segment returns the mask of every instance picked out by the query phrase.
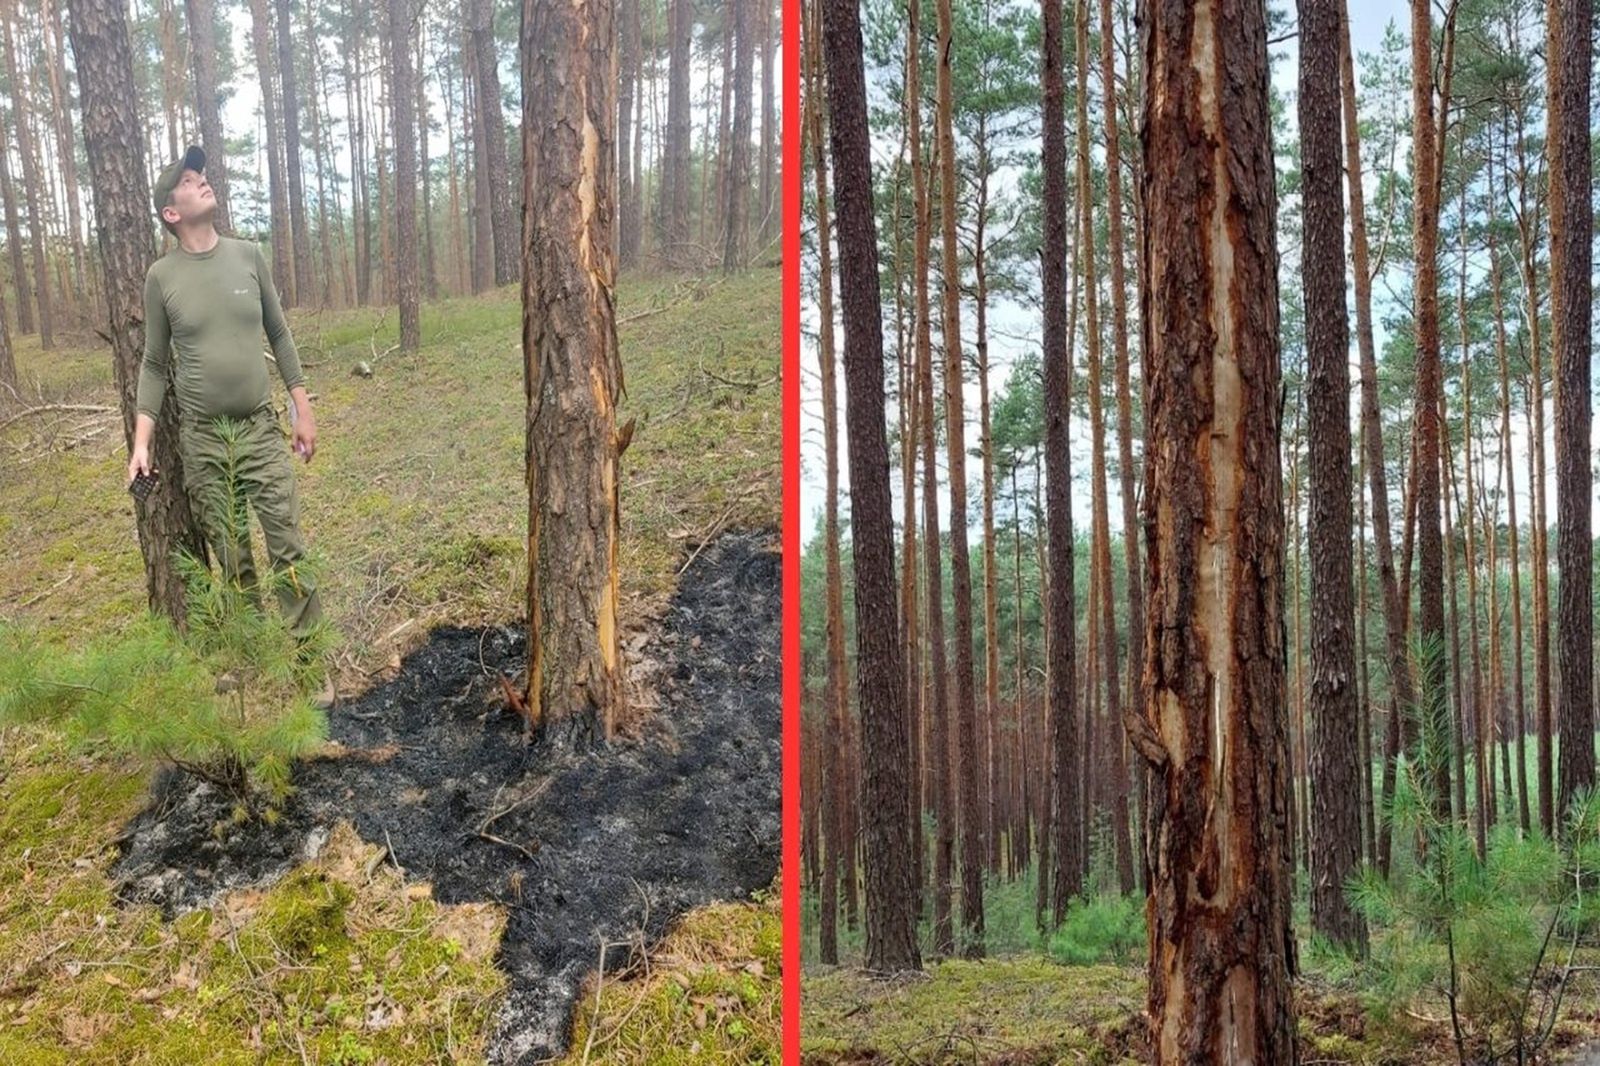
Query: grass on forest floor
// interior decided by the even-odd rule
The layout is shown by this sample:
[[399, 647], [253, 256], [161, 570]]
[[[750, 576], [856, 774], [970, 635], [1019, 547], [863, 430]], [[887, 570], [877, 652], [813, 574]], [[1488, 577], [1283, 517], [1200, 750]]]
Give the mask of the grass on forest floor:
[[[340, 834], [323, 855], [268, 891], [232, 894], [224, 905], [165, 924], [153, 908], [117, 906], [107, 876], [117, 832], [144, 802], [149, 769], [70, 749], [48, 730], [0, 729], [0, 1063], [480, 1062], [503, 978], [492, 962], [503, 916], [483, 905], [441, 906], [388, 872], [352, 834]], [[386, 353], [398, 330], [392, 308], [290, 315], [316, 401], [320, 440], [315, 462], [300, 468], [304, 529], [323, 565], [324, 609], [339, 633], [342, 691], [375, 683], [435, 624], [506, 622], [522, 616], [525, 514], [519, 300], [512, 289], [424, 306], [422, 351], [412, 357]], [[620, 416], [639, 420], [622, 468], [624, 627], [641, 628], [666, 601], [684, 561], [702, 540], [726, 528], [776, 525], [779, 495], [779, 271], [763, 269], [726, 280], [663, 276], [625, 281], [617, 293], [626, 393]], [[0, 431], [0, 617], [68, 645], [119, 632], [145, 608], [119, 418], [112, 413], [58, 409], [24, 415]], [[602, 982], [597, 1023], [592, 995], [581, 1005], [575, 1064], [593, 1028], [589, 1062], [653, 1062], [660, 1039], [681, 1037], [745, 1061], [776, 1060], [779, 917], [771, 905], [733, 904], [690, 913], [658, 953], [627, 980]], [[109, 355], [87, 334], [42, 353], [35, 338], [16, 338], [24, 393], [34, 405], [115, 406]], [[350, 373], [364, 359], [375, 373], [368, 379]]]

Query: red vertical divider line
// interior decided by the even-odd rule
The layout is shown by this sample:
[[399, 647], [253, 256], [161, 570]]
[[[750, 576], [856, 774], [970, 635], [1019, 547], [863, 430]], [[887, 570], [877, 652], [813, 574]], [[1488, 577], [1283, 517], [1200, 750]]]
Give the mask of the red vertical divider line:
[[782, 1060], [788, 1066], [800, 1063], [800, 882], [800, 670], [800, 203], [800, 0], [782, 0], [783, 107], [782, 120], [782, 255], [783, 313], [782, 400], [783, 471], [782, 504], [783, 605], [782, 640], [782, 923]]

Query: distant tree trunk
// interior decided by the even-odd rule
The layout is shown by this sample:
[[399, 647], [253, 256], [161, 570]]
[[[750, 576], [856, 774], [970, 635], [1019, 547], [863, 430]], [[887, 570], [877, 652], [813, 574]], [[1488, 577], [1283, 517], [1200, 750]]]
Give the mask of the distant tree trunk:
[[719, 77], [720, 99], [718, 117], [717, 156], [717, 174], [716, 233], [723, 233], [728, 195], [731, 154], [730, 131], [732, 116], [733, 63], [733, 40], [734, 18], [726, 0], [723, 5], [723, 29], [721, 47], [721, 68]]
[[735, 58], [730, 161], [725, 236], [722, 264], [724, 273], [740, 269], [746, 264], [749, 207], [751, 189], [752, 111], [754, 44], [750, 7], [753, 0], [729, 0], [734, 16]]
[[[72, 283], [74, 300], [81, 305], [86, 295], [79, 181], [76, 156], [76, 144], [64, 56], [63, 34], [59, 0], [47, 0], [46, 6], [49, 18], [50, 74], [58, 132], [59, 161], [67, 196], [68, 225], [72, 265]], [[223, 190], [218, 190], [217, 197], [220, 218], [225, 221]], [[208, 148], [208, 173], [212, 167]], [[222, 159], [219, 146], [218, 163]], [[197, 40], [193, 47], [201, 47]]]
[[463, 64], [463, 77], [466, 90], [464, 108], [468, 121], [468, 141], [473, 147], [471, 154], [471, 176], [473, 187], [473, 197], [470, 210], [473, 225], [471, 245], [471, 290], [476, 295], [493, 286], [494, 266], [494, 243], [491, 211], [489, 201], [493, 197], [487, 160], [488, 146], [483, 134], [482, 114], [480, 109], [475, 57], [476, 50], [470, 26], [464, 32], [464, 54], [469, 57]]
[[867, 918], [866, 969], [880, 974], [920, 969], [911, 852], [914, 818], [906, 775], [910, 750], [895, 592], [893, 523], [885, 417], [880, 293], [871, 180], [871, 152], [859, 11], [854, 4], [828, 3], [823, 6], [831, 143], [838, 222], [845, 351], [848, 457], [851, 497], [859, 704], [863, 711], [862, 771]]
[[400, 352], [415, 352], [420, 345], [420, 296], [418, 275], [416, 121], [413, 93], [411, 0], [388, 0], [388, 25], [390, 49], [390, 79], [389, 88], [395, 147], [395, 193], [396, 261], [394, 265], [399, 313], [399, 334]]
[[265, 120], [268, 163], [271, 239], [273, 258], [272, 277], [285, 306], [296, 306], [296, 292], [292, 261], [293, 238], [287, 196], [275, 74], [273, 68], [271, 24], [267, 0], [250, 0], [253, 44]]
[[[1042, 0], [1042, 110], [1043, 224], [1042, 257], [1043, 355], [1047, 533], [1048, 537], [1048, 714], [1053, 727], [1052, 760], [1054, 779], [1054, 916], [1058, 925], [1063, 917], [1066, 901], [1082, 891], [1083, 842], [1078, 836], [1078, 817], [1082, 802], [1081, 782], [1072, 765], [1079, 744], [1073, 688], [1075, 669], [1074, 570], [1068, 424], [1070, 411], [1071, 341], [1068, 333], [1066, 300], [1068, 232], [1062, 13], [1062, 0]], [[1044, 854], [1048, 837], [1041, 834], [1041, 867], [1048, 867], [1049, 856]]]
[[[517, 278], [519, 268], [516, 220], [507, 157], [507, 142], [493, 26], [493, 0], [473, 0], [471, 31], [475, 63], [474, 84], [477, 102], [477, 125], [486, 154], [480, 159], [486, 166], [490, 226], [494, 248], [493, 273], [495, 285], [508, 285]], [[607, 15], [608, 24], [615, 17]]]
[[[1365, 951], [1365, 922], [1346, 897], [1345, 885], [1361, 865], [1360, 708], [1357, 700], [1353, 605], [1352, 514], [1349, 347], [1343, 272], [1305, 268], [1303, 275], [1307, 361], [1306, 399], [1309, 425], [1309, 497], [1308, 536], [1311, 565], [1311, 715], [1316, 741], [1311, 750], [1312, 834], [1309, 858], [1313, 928], [1332, 941], [1360, 954]], [[1304, 265], [1344, 262], [1339, 55], [1341, 0], [1299, 0], [1299, 117], [1303, 163]]]
[[779, 135], [777, 127], [774, 63], [777, 35], [773, 31], [773, 5], [771, 0], [752, 0], [759, 3], [761, 12], [758, 31], [761, 72], [761, 124], [759, 186], [759, 208], [761, 215], [758, 239], [765, 246], [778, 222], [776, 207], [776, 160]]
[[1000, 823], [997, 817], [998, 791], [997, 723], [999, 716], [999, 671], [998, 605], [994, 521], [994, 469], [991, 433], [988, 340], [988, 293], [986, 231], [989, 200], [987, 141], [984, 117], [979, 119], [974, 251], [976, 348], [980, 406], [979, 445], [982, 483], [984, 628], [985, 644], [984, 698], [982, 726], [979, 732], [979, 801], [986, 848], [985, 861], [989, 872], [998, 872], [1000, 855]]
[[[8, 151], [0, 150], [0, 195], [4, 200], [4, 210], [7, 233], [7, 244], [17, 305], [17, 328], [19, 333], [26, 335], [35, 332], [32, 304], [32, 290], [25, 263], [15, 188], [11, 178]], [[4, 120], [4, 113], [0, 111], [0, 145], [9, 144], [10, 138]]]
[[[150, 203], [125, 4], [117, 0], [74, 0], [68, 28], [80, 87], [84, 137], [109, 312], [108, 329], [126, 444], [131, 450], [136, 416], [137, 377], [143, 350], [143, 296], [146, 272], [154, 257]], [[161, 476], [153, 493], [134, 507], [151, 608], [182, 624], [186, 616], [183, 586], [174, 564], [174, 551], [181, 548], [205, 559], [205, 545], [185, 494], [181, 460], [176, 446], [177, 418], [176, 403], [164, 404], [153, 440], [152, 463]]]
[[[645, 233], [644, 212], [646, 181], [643, 166], [644, 111], [646, 94], [643, 82], [642, 15], [642, 0], [634, 0], [631, 4], [631, 20], [627, 32], [632, 36], [635, 59], [635, 112], [632, 125], [632, 165], [633, 187], [631, 197], [622, 203], [622, 228], [628, 262], [637, 262], [642, 256]], [[627, 143], [619, 143], [620, 151], [630, 151]]]
[[1549, 84], [1549, 137], [1552, 359], [1555, 370], [1555, 443], [1557, 476], [1558, 620], [1559, 713], [1561, 742], [1558, 818], [1564, 818], [1575, 797], [1595, 783], [1593, 687], [1593, 552], [1589, 445], [1593, 417], [1590, 391], [1592, 340], [1591, 242], [1593, 230], [1590, 116], [1593, 5], [1573, 0], [1552, 0], [1546, 5]]
[[[1488, 829], [1492, 825], [1493, 795], [1493, 749], [1489, 738], [1490, 722], [1483, 709], [1491, 701], [1485, 700], [1478, 627], [1477, 560], [1477, 517], [1473, 468], [1473, 441], [1477, 426], [1473, 417], [1470, 337], [1467, 305], [1468, 245], [1467, 181], [1462, 182], [1459, 201], [1459, 234], [1460, 268], [1458, 275], [1457, 313], [1461, 348], [1462, 445], [1465, 480], [1465, 499], [1455, 492], [1461, 512], [1459, 524], [1464, 529], [1470, 669], [1468, 690], [1469, 705], [1463, 708], [1463, 725], [1470, 707], [1476, 776], [1474, 795], [1476, 846], [1480, 855], [1486, 854]], [[1465, 139], [1458, 140], [1458, 159], [1464, 165]], [[1446, 465], [1453, 474], [1453, 460]]]
[[22, 102], [24, 98], [19, 90], [24, 84], [19, 74], [11, 22], [16, 10], [14, 0], [2, 18], [6, 65], [12, 97], [15, 133], [22, 166], [22, 180], [27, 208], [41, 347], [48, 350], [53, 348], [51, 298], [45, 254], [45, 229], [40, 204], [45, 190], [30, 124]]
[[[956, 644], [955, 719], [957, 727], [962, 880], [962, 923], [965, 930], [964, 955], [981, 958], [984, 952], [983, 868], [984, 854], [981, 810], [978, 805], [977, 727], [974, 687], [972, 589], [967, 532], [966, 455], [964, 427], [964, 365], [961, 351], [959, 265], [955, 207], [957, 196], [951, 74], [952, 17], [950, 0], [938, 0], [937, 132], [940, 173], [943, 274], [942, 318], [945, 366], [945, 419], [950, 506], [950, 544]], [[732, 205], [749, 184], [738, 161], [741, 154], [748, 158], [748, 125], [738, 119], [742, 83], [736, 90]], [[736, 224], [730, 211], [730, 229]]]
[[181, 109], [182, 85], [182, 62], [179, 52], [176, 10], [171, 0], [158, 0], [154, 13], [157, 18], [160, 53], [160, 72], [162, 115], [167, 135], [166, 158], [175, 158], [181, 151], [179, 143], [179, 113]]
[[691, 50], [693, 26], [692, 0], [671, 0], [666, 147], [666, 159], [662, 174], [661, 194], [662, 246], [669, 262], [683, 261], [689, 237], [689, 167], [691, 131]]
[[1415, 164], [1414, 241], [1415, 245], [1416, 399], [1417, 472], [1414, 492], [1417, 504], [1419, 569], [1419, 638], [1421, 650], [1421, 717], [1423, 749], [1419, 764], [1427, 794], [1431, 797], [1436, 815], [1445, 822], [1451, 819], [1450, 740], [1446, 672], [1440, 470], [1442, 394], [1438, 290], [1439, 164], [1433, 103], [1433, 70], [1430, 7], [1428, 0], [1412, 0], [1413, 127]]
[[632, 127], [635, 94], [640, 63], [641, 43], [638, 22], [638, 7], [642, 0], [623, 0], [620, 10], [618, 116], [618, 173], [619, 205], [618, 230], [619, 268], [624, 271], [635, 266], [639, 249], [637, 233], [632, 229], [631, 211], [634, 199], [638, 194], [636, 183], [643, 178], [634, 174], [631, 164]]
[[939, 957], [953, 953], [952, 903], [955, 803], [950, 771], [950, 735], [948, 701], [948, 668], [945, 635], [935, 433], [935, 415], [929, 281], [932, 212], [927, 180], [929, 171], [922, 154], [920, 55], [920, 4], [907, 8], [908, 28], [906, 67], [906, 126], [913, 191], [914, 233], [914, 340], [920, 410], [919, 437], [923, 471], [923, 532], [931, 705], [928, 709], [936, 835], [934, 860], [932, 952]]
[[1264, 4], [1223, 8], [1202, 0], [1194, 5], [1154, 6], [1141, 27], [1144, 60], [1142, 201], [1145, 214], [1141, 307], [1148, 435], [1143, 515], [1148, 551], [1146, 676], [1152, 688], [1142, 717], [1129, 716], [1130, 740], [1152, 765], [1149, 1024], [1153, 1063], [1295, 1063], [1298, 1055], [1290, 981], [1293, 970], [1283, 629], [1284, 513], [1281, 496], [1277, 266]]
[[298, 84], [293, 41], [293, 28], [291, 20], [292, 0], [276, 0], [276, 19], [279, 77], [282, 96], [283, 138], [293, 248], [294, 290], [297, 301], [313, 300], [314, 281], [300, 151], [301, 143]]
[[527, 472], [529, 491], [529, 719], [558, 748], [588, 748], [608, 740], [624, 704], [624, 673], [618, 624], [619, 459], [623, 444], [617, 432], [615, 412], [622, 376], [615, 329], [613, 225], [615, 166], [613, 128], [616, 102], [614, 0], [523, 0], [520, 46], [523, 84], [523, 344], [527, 409]]
[[[430, 119], [429, 100], [427, 89], [425, 41], [419, 36], [416, 75], [416, 98], [417, 126], [420, 160], [419, 170], [421, 187], [420, 208], [423, 230], [422, 286], [424, 295], [430, 301], [438, 299], [437, 266], [431, 204], [431, 170], [429, 150]], [[320, 161], [319, 157], [319, 183], [320, 179]]]

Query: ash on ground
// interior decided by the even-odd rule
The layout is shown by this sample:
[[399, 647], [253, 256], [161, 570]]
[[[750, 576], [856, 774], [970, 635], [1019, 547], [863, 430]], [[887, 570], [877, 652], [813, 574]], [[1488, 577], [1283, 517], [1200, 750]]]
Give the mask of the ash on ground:
[[[330, 712], [330, 734], [349, 755], [297, 765], [294, 791], [275, 826], [258, 818], [233, 826], [230, 800], [188, 775], [169, 772], [154, 790], [152, 804], [129, 825], [113, 875], [125, 902], [156, 902], [168, 916], [210, 904], [227, 891], [270, 883], [319, 850], [336, 820], [349, 819], [365, 840], [388, 847], [408, 878], [429, 882], [440, 902], [494, 901], [509, 911], [497, 960], [510, 978], [489, 1051], [490, 1063], [529, 1063], [563, 1053], [570, 1039], [574, 1002], [605, 941], [608, 968], [625, 965], [635, 945], [654, 945], [682, 912], [715, 900], [739, 899], [771, 884], [779, 864], [780, 684], [780, 564], [771, 533], [729, 533], [702, 551], [682, 577], [661, 626], [634, 654], [660, 663], [646, 695], [660, 702], [641, 738], [616, 741], [602, 753], [556, 759], [539, 746], [525, 747], [520, 717], [499, 709], [490, 694], [526, 660], [525, 632], [519, 627], [436, 630], [389, 681]], [[508, 807], [487, 829], [496, 842], [477, 835], [486, 820]]]

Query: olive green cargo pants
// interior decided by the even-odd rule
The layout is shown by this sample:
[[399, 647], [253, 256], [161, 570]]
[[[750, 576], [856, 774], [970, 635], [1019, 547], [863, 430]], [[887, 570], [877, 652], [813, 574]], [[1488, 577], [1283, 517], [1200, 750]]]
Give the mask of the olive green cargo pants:
[[[275, 583], [280, 608], [294, 635], [304, 637], [321, 620], [321, 608], [314, 577], [295, 568], [305, 557], [305, 545], [299, 529], [299, 503], [288, 444], [273, 407], [266, 405], [241, 419], [184, 419], [180, 427], [179, 442], [186, 492], [224, 575], [246, 589], [256, 588], [257, 576], [251, 548], [247, 504], [259, 520], [273, 572], [283, 573], [287, 580]], [[229, 471], [239, 490], [236, 510], [230, 512], [228, 482]]]

